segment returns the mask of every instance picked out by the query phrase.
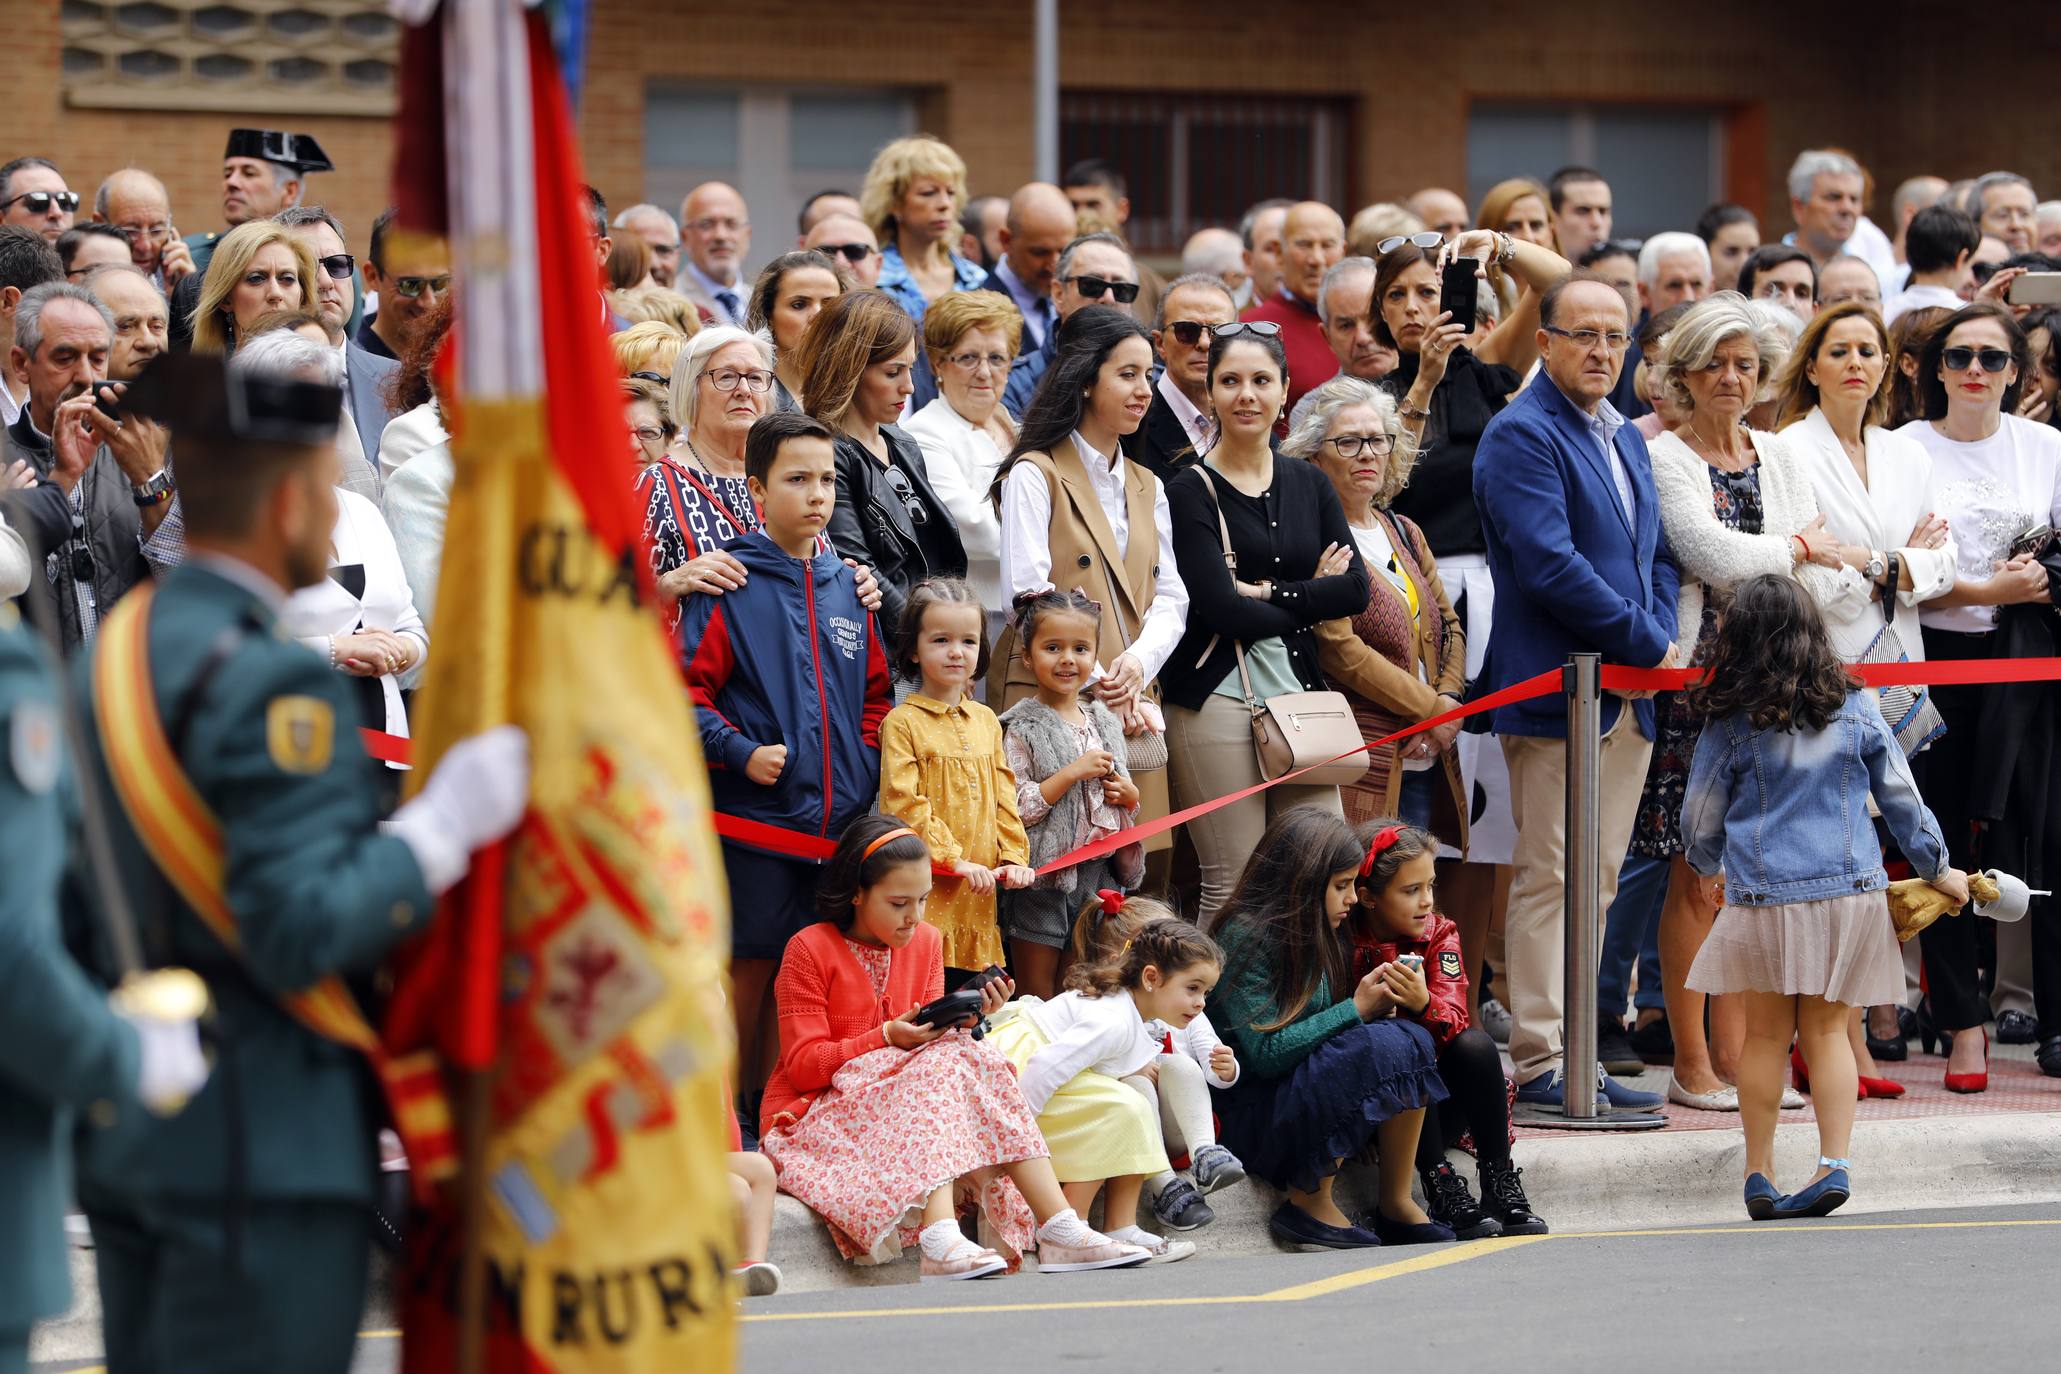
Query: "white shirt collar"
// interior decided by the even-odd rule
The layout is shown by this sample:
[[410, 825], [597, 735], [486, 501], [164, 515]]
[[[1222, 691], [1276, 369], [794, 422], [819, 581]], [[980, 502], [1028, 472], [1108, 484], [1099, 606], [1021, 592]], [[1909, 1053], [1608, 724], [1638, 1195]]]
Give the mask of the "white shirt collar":
[[1195, 405], [1171, 378], [1170, 370], [1162, 370], [1157, 386], [1158, 393], [1165, 399], [1199, 453], [1214, 437], [1214, 424]]

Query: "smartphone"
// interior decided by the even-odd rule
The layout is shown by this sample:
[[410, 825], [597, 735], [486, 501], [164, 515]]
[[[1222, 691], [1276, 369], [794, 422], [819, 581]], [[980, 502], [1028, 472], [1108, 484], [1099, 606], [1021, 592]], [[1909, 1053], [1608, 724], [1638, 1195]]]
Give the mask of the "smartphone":
[[121, 415], [116, 399], [115, 389], [119, 384], [103, 380], [91, 382], [90, 386], [95, 397], [95, 407], [109, 418], [119, 420]]
[[2027, 272], [2012, 282], [2008, 293], [2011, 305], [2061, 305], [2061, 272]]
[[1478, 298], [1478, 281], [1479, 259], [1458, 256], [1443, 268], [1440, 310], [1450, 314], [1449, 323], [1457, 323], [1470, 333], [1475, 329]]

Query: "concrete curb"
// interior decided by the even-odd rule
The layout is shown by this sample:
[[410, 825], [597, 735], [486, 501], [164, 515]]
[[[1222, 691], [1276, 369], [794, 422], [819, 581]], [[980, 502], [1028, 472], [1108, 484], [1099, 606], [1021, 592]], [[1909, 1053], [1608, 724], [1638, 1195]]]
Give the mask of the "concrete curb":
[[[1531, 1202], [1557, 1233], [1747, 1222], [1741, 1201], [1743, 1143], [1736, 1129], [1630, 1134], [1586, 1133], [1520, 1140], [1514, 1151]], [[1855, 1194], [1841, 1217], [1935, 1207], [2061, 1203], [2061, 1113], [2011, 1113], [1856, 1123], [1852, 1148]], [[822, 1222], [800, 1202], [783, 1194], [777, 1200], [770, 1258], [783, 1270], [785, 1293], [916, 1282], [914, 1250], [892, 1264], [859, 1267], [843, 1261]], [[1278, 1253], [1265, 1223], [1282, 1195], [1255, 1179], [1209, 1198], [1218, 1219], [1207, 1228], [1183, 1234], [1198, 1245], [1198, 1258]], [[1778, 1181], [1800, 1183], [1816, 1167], [1816, 1126], [1799, 1121], [1777, 1128]], [[1372, 1208], [1372, 1172], [1349, 1167], [1339, 1186], [1350, 1210]], [[1455, 1152], [1450, 1158], [1478, 1193], [1472, 1160]]]

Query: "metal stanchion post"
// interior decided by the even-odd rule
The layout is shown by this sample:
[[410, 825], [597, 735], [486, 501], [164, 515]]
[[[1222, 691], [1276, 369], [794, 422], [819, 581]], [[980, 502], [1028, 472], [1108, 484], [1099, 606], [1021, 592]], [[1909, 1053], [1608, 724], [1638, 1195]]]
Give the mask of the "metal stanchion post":
[[1589, 1121], [1597, 1116], [1596, 1042], [1597, 1006], [1601, 719], [1600, 656], [1593, 653], [1574, 654], [1563, 671], [1567, 721], [1566, 805], [1564, 866], [1565, 960], [1563, 1051], [1564, 1116]]

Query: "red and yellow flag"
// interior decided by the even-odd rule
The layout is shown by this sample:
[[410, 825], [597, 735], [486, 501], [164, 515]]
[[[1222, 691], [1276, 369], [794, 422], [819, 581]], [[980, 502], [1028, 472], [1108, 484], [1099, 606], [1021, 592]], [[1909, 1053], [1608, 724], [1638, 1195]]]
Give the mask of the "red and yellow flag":
[[[515, 0], [446, 0], [407, 32], [398, 145], [399, 231], [447, 235], [456, 276], [454, 346], [439, 385], [456, 461], [428, 678], [412, 723], [420, 779], [454, 741], [506, 721], [528, 730], [534, 767], [531, 809], [519, 832], [476, 865], [399, 984], [389, 1035], [401, 1045], [436, 1044], [454, 1071], [485, 1072], [491, 1085], [479, 1243], [487, 1262], [485, 1369], [496, 1371], [728, 1371], [734, 1362], [734, 1223], [723, 1158], [730, 1142], [722, 1089], [731, 1056], [720, 982], [727, 953], [727, 902], [692, 711], [644, 573], [620, 399], [605, 343], [606, 314], [563, 88], [539, 14]], [[456, 1367], [460, 1243], [456, 1204], [445, 1197], [413, 1234], [402, 1296], [405, 1368], [444, 1374]]]

